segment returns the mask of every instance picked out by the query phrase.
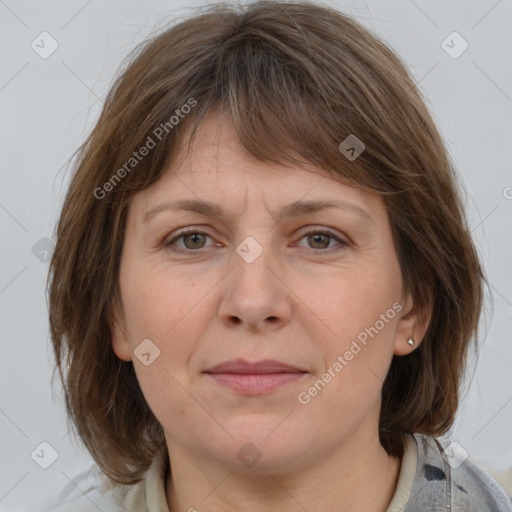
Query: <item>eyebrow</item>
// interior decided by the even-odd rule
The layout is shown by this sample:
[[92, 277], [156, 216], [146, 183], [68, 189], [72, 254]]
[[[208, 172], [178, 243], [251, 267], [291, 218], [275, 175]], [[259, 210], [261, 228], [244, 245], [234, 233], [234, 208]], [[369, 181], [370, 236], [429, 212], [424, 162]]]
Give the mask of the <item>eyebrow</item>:
[[[315, 200], [317, 201], [297, 201], [284, 206], [278, 213], [272, 213], [272, 217], [277, 221], [287, 217], [292, 217], [334, 208], [356, 213], [367, 222], [374, 224], [374, 221], [367, 211], [353, 203], [341, 200], [333, 201]], [[227, 216], [221, 205], [209, 201], [189, 199], [183, 200], [174, 200], [161, 203], [151, 208], [145, 213], [144, 222], [148, 222], [152, 218], [159, 212], [170, 210], [175, 211], [182, 210], [194, 212], [206, 216], [214, 216], [222, 219]]]

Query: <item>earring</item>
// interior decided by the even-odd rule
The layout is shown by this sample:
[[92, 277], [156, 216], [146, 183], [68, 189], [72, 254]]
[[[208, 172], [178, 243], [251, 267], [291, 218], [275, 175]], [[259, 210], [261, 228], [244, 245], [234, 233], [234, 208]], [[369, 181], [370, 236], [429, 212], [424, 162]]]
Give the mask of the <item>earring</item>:
[[414, 341], [412, 338], [408, 338], [410, 339], [406, 342], [410, 345], [413, 346], [415, 342]]

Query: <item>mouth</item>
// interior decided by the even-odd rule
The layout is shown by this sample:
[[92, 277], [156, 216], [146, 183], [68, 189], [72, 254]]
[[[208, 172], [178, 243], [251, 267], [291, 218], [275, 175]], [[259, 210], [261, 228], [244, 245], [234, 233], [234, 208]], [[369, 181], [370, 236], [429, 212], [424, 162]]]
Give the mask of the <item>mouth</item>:
[[240, 359], [225, 362], [208, 369], [204, 373], [212, 378], [217, 383], [241, 394], [248, 395], [257, 395], [269, 393], [288, 384], [295, 382], [304, 377], [308, 372], [301, 368], [294, 366], [275, 360], [267, 360], [256, 362], [251, 362]]

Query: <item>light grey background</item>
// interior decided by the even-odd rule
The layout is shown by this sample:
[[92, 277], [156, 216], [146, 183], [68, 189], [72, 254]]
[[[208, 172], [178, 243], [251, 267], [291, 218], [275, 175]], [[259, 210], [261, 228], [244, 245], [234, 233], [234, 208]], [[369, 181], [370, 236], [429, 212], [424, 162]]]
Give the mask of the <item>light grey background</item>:
[[[0, 277], [1, 356], [0, 361], [0, 512], [24, 510], [41, 495], [63, 487], [92, 461], [86, 452], [70, 442], [58, 379], [52, 395], [50, 376], [53, 359], [49, 344], [45, 286], [48, 263], [44, 261], [44, 237], [51, 238], [68, 183], [66, 163], [95, 122], [115, 71], [128, 51], [166, 21], [192, 13], [192, 7], [201, 3], [154, 0], [149, 1], [93, 0], [54, 1], [0, 0], [2, 66], [0, 79], [1, 159], [0, 215], [1, 238]], [[384, 38], [407, 62], [449, 147], [467, 191], [467, 205], [471, 224], [492, 288], [494, 308], [483, 323], [480, 361], [449, 438], [461, 444], [472, 456], [501, 471], [512, 467], [512, 270], [512, 163], [511, 146], [512, 80], [511, 35], [512, 9], [511, 0], [453, 1], [402, 0], [373, 2], [341, 1], [330, 3], [353, 15]], [[31, 453], [45, 440], [60, 454], [56, 461], [45, 471], [31, 458]], [[49, 32], [59, 45], [53, 54], [44, 60], [30, 46], [43, 30]], [[455, 30], [470, 44], [467, 50], [454, 60], [440, 44]], [[36, 257], [32, 249], [38, 243], [43, 244]], [[457, 50], [462, 42], [447, 42]]]

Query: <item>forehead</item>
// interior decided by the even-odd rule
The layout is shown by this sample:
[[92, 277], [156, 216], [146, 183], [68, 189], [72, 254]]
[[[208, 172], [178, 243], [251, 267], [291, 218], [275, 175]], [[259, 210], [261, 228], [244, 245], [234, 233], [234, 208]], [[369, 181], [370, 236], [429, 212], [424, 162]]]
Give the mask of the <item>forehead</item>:
[[307, 163], [300, 166], [281, 165], [256, 161], [240, 144], [233, 125], [229, 119], [211, 116], [202, 121], [188, 149], [189, 138], [185, 136], [182, 148], [171, 165], [166, 169], [160, 179], [134, 197], [132, 201], [138, 217], [146, 215], [161, 202], [179, 199], [202, 200], [220, 204], [228, 213], [232, 211], [234, 216], [249, 204], [262, 204], [272, 210], [284, 204], [290, 204], [300, 200], [349, 201], [366, 210], [371, 210], [379, 207], [380, 198], [330, 175], [324, 170]]

